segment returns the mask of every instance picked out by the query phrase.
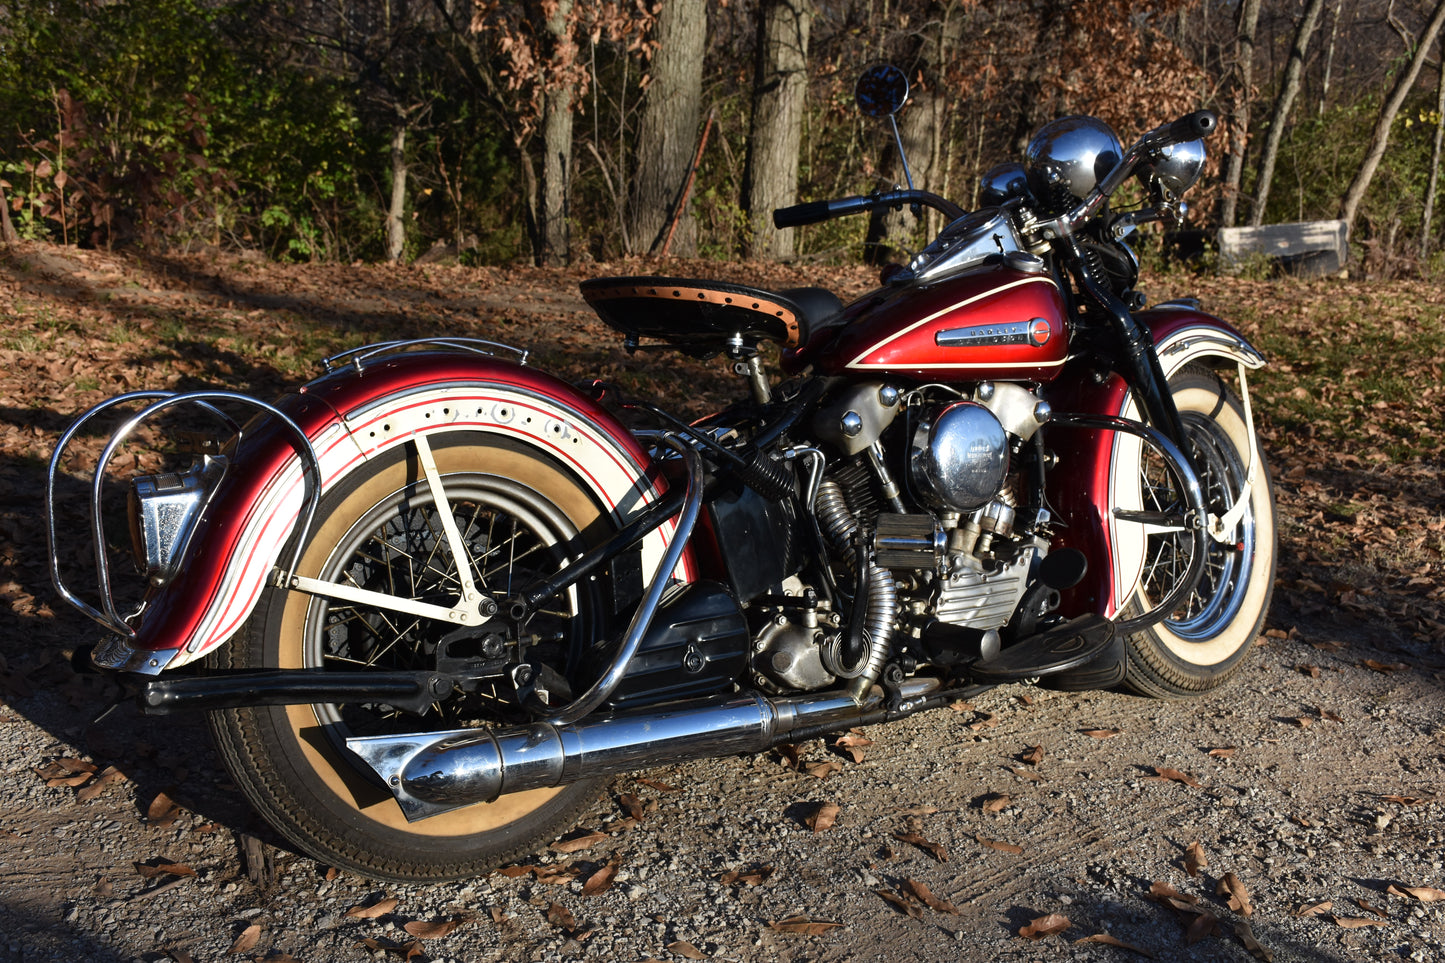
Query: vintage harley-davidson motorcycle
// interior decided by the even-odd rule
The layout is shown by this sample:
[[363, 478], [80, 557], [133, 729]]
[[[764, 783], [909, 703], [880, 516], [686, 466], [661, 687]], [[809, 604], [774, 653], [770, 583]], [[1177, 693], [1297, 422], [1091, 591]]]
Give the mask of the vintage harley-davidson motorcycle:
[[[1245, 373], [1265, 362], [1235, 329], [1186, 300], [1146, 306], [1136, 287], [1139, 263], [1124, 241], [1140, 223], [1179, 216], [1215, 117], [1204, 110], [1150, 131], [1127, 149], [1101, 120], [1075, 115], [1044, 125], [1020, 162], [990, 171], [975, 212], [911, 187], [777, 210], [779, 228], [880, 208], [931, 206], [949, 222], [927, 247], [850, 305], [821, 288], [780, 291], [669, 277], [606, 277], [583, 283], [584, 299], [634, 348], [663, 347], [729, 361], [746, 397], [692, 423], [602, 383], [574, 387], [527, 365], [525, 353], [487, 342], [450, 338], [371, 345], [327, 360], [324, 374], [272, 403], [225, 391], [126, 394], [87, 411], [63, 437], [51, 463], [48, 502], [53, 580], [62, 596], [110, 630], [87, 661], [118, 677], [151, 713], [201, 708], [233, 782], [278, 832], [321, 861], [382, 879], [440, 879], [470, 875], [534, 849], [568, 827], [615, 773], [751, 751], [908, 716], [997, 684], [1026, 681], [1079, 689], [1120, 685], [1164, 699], [1207, 693], [1239, 671], [1267, 614], [1277, 538], [1270, 478], [1252, 424]], [[183, 410], [211, 429], [190, 467], [131, 478], [128, 513], [143, 592], [123, 601], [107, 542], [107, 467], [150, 426]], [[81, 596], [65, 584], [56, 496], [71, 481], [61, 470], [77, 436], [121, 413], [88, 489], [98, 588]], [[857, 97], [864, 111], [890, 119], [907, 96], [903, 73], [883, 66], [865, 73]], [[1115, 190], [1137, 177], [1147, 201], [1127, 213], [1110, 207]], [[777, 345], [780, 376], [763, 364], [766, 345]]]

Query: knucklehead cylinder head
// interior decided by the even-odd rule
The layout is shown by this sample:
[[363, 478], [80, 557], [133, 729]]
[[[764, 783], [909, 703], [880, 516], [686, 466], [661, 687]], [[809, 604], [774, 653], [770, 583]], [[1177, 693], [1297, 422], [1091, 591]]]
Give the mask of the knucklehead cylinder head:
[[958, 401], [938, 411], [934, 418], [919, 425], [914, 434], [910, 459], [910, 476], [916, 495], [935, 507], [970, 512], [990, 502], [1004, 486], [1009, 466], [1009, 438], [998, 418], [985, 405], [970, 401]]
[[845, 390], [815, 415], [813, 428], [816, 435], [850, 456], [865, 450], [873, 445], [901, 410], [901, 395], [897, 388], [880, 381], [868, 381], [853, 386]]

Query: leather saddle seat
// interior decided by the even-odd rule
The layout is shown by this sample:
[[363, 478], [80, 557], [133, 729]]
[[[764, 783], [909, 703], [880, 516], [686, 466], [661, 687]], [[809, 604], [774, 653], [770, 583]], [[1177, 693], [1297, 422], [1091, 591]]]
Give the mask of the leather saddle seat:
[[624, 334], [630, 347], [640, 345], [644, 339], [656, 340], [692, 354], [708, 355], [769, 340], [791, 349], [803, 346], [843, 309], [840, 298], [828, 290], [814, 286], [775, 291], [719, 281], [647, 276], [598, 278], [581, 283], [582, 296], [606, 324]]

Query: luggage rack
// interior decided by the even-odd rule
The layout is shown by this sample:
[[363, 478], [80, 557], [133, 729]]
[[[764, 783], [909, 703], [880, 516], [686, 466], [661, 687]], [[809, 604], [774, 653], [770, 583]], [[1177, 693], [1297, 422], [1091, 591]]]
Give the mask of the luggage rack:
[[417, 349], [436, 348], [491, 357], [496, 357], [499, 351], [515, 356], [518, 364], [525, 365], [529, 356], [529, 350], [483, 339], [471, 338], [426, 338], [375, 343], [354, 348], [323, 359], [322, 364], [327, 374], [345, 365], [351, 365], [360, 373], [367, 362]]

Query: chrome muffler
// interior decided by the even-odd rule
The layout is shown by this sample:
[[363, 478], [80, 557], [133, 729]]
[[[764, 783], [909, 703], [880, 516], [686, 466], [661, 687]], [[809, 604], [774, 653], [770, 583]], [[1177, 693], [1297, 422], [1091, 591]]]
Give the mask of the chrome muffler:
[[761, 751], [783, 742], [911, 714], [941, 685], [933, 679], [914, 679], [903, 684], [901, 707], [885, 711], [879, 689], [860, 702], [840, 692], [771, 699], [759, 694], [709, 697], [666, 707], [652, 707], [566, 725], [539, 723], [494, 730], [477, 729], [352, 738], [345, 743], [386, 782], [408, 820], [422, 819], [508, 794], [695, 759]]

